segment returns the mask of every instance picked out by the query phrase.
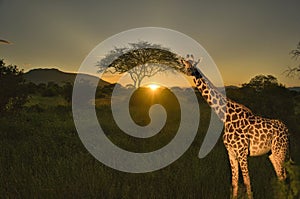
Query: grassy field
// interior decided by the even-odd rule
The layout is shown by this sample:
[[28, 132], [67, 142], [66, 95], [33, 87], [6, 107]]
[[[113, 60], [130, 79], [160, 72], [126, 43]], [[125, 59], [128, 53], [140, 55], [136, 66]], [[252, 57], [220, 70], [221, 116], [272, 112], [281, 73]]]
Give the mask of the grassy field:
[[[201, 144], [206, 132], [211, 110], [206, 104], [200, 102], [201, 119], [197, 135], [192, 145], [184, 155], [172, 164], [167, 167], [157, 171], [143, 174], [132, 174], [117, 171], [105, 166], [94, 158], [85, 148], [78, 137], [73, 121], [71, 107], [60, 98], [46, 98], [33, 96], [25, 109], [17, 113], [0, 118], [0, 149], [1, 153], [0, 158], [0, 195], [5, 198], [140, 198], [230, 198], [230, 168], [227, 155], [221, 139], [210, 153], [203, 160], [197, 157]], [[124, 135], [112, 120], [109, 102], [96, 101], [98, 114], [106, 115], [105, 120], [99, 122], [103, 125], [104, 131], [112, 132], [108, 136], [114, 143], [133, 151], [150, 151], [159, 148], [172, 139], [176, 132], [180, 117], [173, 116], [178, 114], [177, 106], [169, 106], [176, 104], [176, 101], [171, 102], [163, 100], [159, 102], [167, 106], [168, 113], [173, 115], [167, 122], [161, 133], [141, 143], [140, 140]], [[254, 198], [277, 198], [279, 192], [274, 171], [267, 155], [249, 158], [249, 166]], [[131, 108], [132, 115], [138, 124], [146, 124], [149, 119], [145, 113], [141, 114], [142, 106], [145, 110], [150, 104], [133, 104]], [[240, 178], [240, 197], [242, 197], [244, 189]], [[300, 151], [294, 151], [294, 155], [300, 157]], [[284, 187], [290, 187], [289, 183]]]
[[28, 102], [24, 105], [27, 107], [30, 107], [38, 105], [38, 106], [42, 107], [46, 107], [63, 106], [67, 106], [68, 104], [64, 99], [63, 97], [59, 96], [49, 97], [45, 97], [38, 95], [31, 95], [29, 98]]

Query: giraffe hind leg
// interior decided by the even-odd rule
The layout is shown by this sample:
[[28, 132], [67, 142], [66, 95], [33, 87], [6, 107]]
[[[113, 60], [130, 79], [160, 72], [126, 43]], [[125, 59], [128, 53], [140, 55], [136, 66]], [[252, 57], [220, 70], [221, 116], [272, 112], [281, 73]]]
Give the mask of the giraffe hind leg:
[[273, 166], [277, 176], [279, 180], [283, 180], [286, 179], [286, 171], [284, 167], [283, 168], [284, 161], [285, 157], [284, 159], [284, 154], [282, 153], [272, 153], [269, 157], [270, 160]]
[[[284, 163], [286, 155], [288, 148], [288, 143], [287, 138], [283, 137], [283, 138], [279, 139], [281, 138], [276, 139], [273, 141], [271, 150], [272, 154], [269, 157], [270, 160], [273, 166], [277, 176], [279, 180], [283, 180], [286, 179], [286, 170], [284, 167]], [[285, 140], [284, 142], [282, 141]]]

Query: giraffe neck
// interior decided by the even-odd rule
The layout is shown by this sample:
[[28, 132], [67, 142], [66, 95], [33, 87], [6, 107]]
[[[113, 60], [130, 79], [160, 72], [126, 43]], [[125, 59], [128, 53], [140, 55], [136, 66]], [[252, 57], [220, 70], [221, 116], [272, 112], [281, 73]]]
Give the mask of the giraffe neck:
[[226, 120], [226, 114], [227, 98], [219, 91], [216, 88], [208, 79], [202, 76], [200, 77], [195, 77], [194, 81], [198, 90], [199, 90], [202, 96], [208, 104], [214, 111], [217, 115], [221, 121], [225, 122]]

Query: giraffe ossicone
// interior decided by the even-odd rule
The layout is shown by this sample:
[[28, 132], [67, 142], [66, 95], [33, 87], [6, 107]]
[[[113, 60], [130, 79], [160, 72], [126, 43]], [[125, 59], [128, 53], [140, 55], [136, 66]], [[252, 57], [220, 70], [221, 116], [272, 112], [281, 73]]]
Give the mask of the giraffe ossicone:
[[252, 198], [252, 194], [247, 160], [248, 156], [257, 156], [265, 154], [271, 151], [269, 158], [279, 179], [283, 181], [286, 177], [286, 172], [284, 166], [283, 166], [287, 152], [289, 143], [288, 136], [288, 129], [281, 121], [262, 117], [254, 115], [250, 109], [245, 106], [227, 98], [209, 81], [196, 66], [201, 61], [195, 62], [193, 56], [187, 56], [187, 59], [181, 59], [186, 74], [190, 76], [194, 76], [194, 81], [195, 85], [200, 92], [202, 96], [219, 118], [224, 124], [223, 141], [228, 153], [231, 168], [232, 178], [232, 197], [237, 199], [238, 191], [239, 168], [240, 168], [243, 176], [244, 184], [246, 187], [248, 198]]

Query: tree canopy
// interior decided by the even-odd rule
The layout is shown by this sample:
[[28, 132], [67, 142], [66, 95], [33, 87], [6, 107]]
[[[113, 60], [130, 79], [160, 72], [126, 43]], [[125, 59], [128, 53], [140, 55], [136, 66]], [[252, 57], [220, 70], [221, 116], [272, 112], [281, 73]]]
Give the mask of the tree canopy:
[[139, 87], [141, 83], [144, 78], [153, 76], [158, 73], [163, 72], [169, 70], [182, 70], [181, 65], [179, 61], [179, 56], [168, 49], [161, 46], [157, 44], [153, 44], [143, 41], [136, 43], [130, 43], [129, 47], [115, 48], [109, 52], [106, 56], [97, 63], [97, 66], [99, 66], [99, 71], [102, 72], [106, 70], [112, 73], [123, 73], [128, 72], [133, 82], [133, 87]]
[[254, 77], [247, 83], [243, 84], [241, 88], [235, 89], [227, 89], [226, 93], [228, 97], [240, 103], [245, 105], [252, 110], [255, 114], [263, 116], [269, 118], [273, 118], [280, 119], [288, 123], [290, 123], [294, 119], [286, 116], [294, 115], [294, 107], [293, 94], [286, 88], [278, 82], [277, 78], [271, 75], [259, 75]]
[[274, 87], [281, 86], [283, 85], [279, 84], [277, 78], [271, 75], [258, 75], [254, 77], [248, 82], [250, 83], [246, 83], [242, 84], [243, 87], [247, 87], [255, 89], [257, 91], [262, 91], [264, 89]]

